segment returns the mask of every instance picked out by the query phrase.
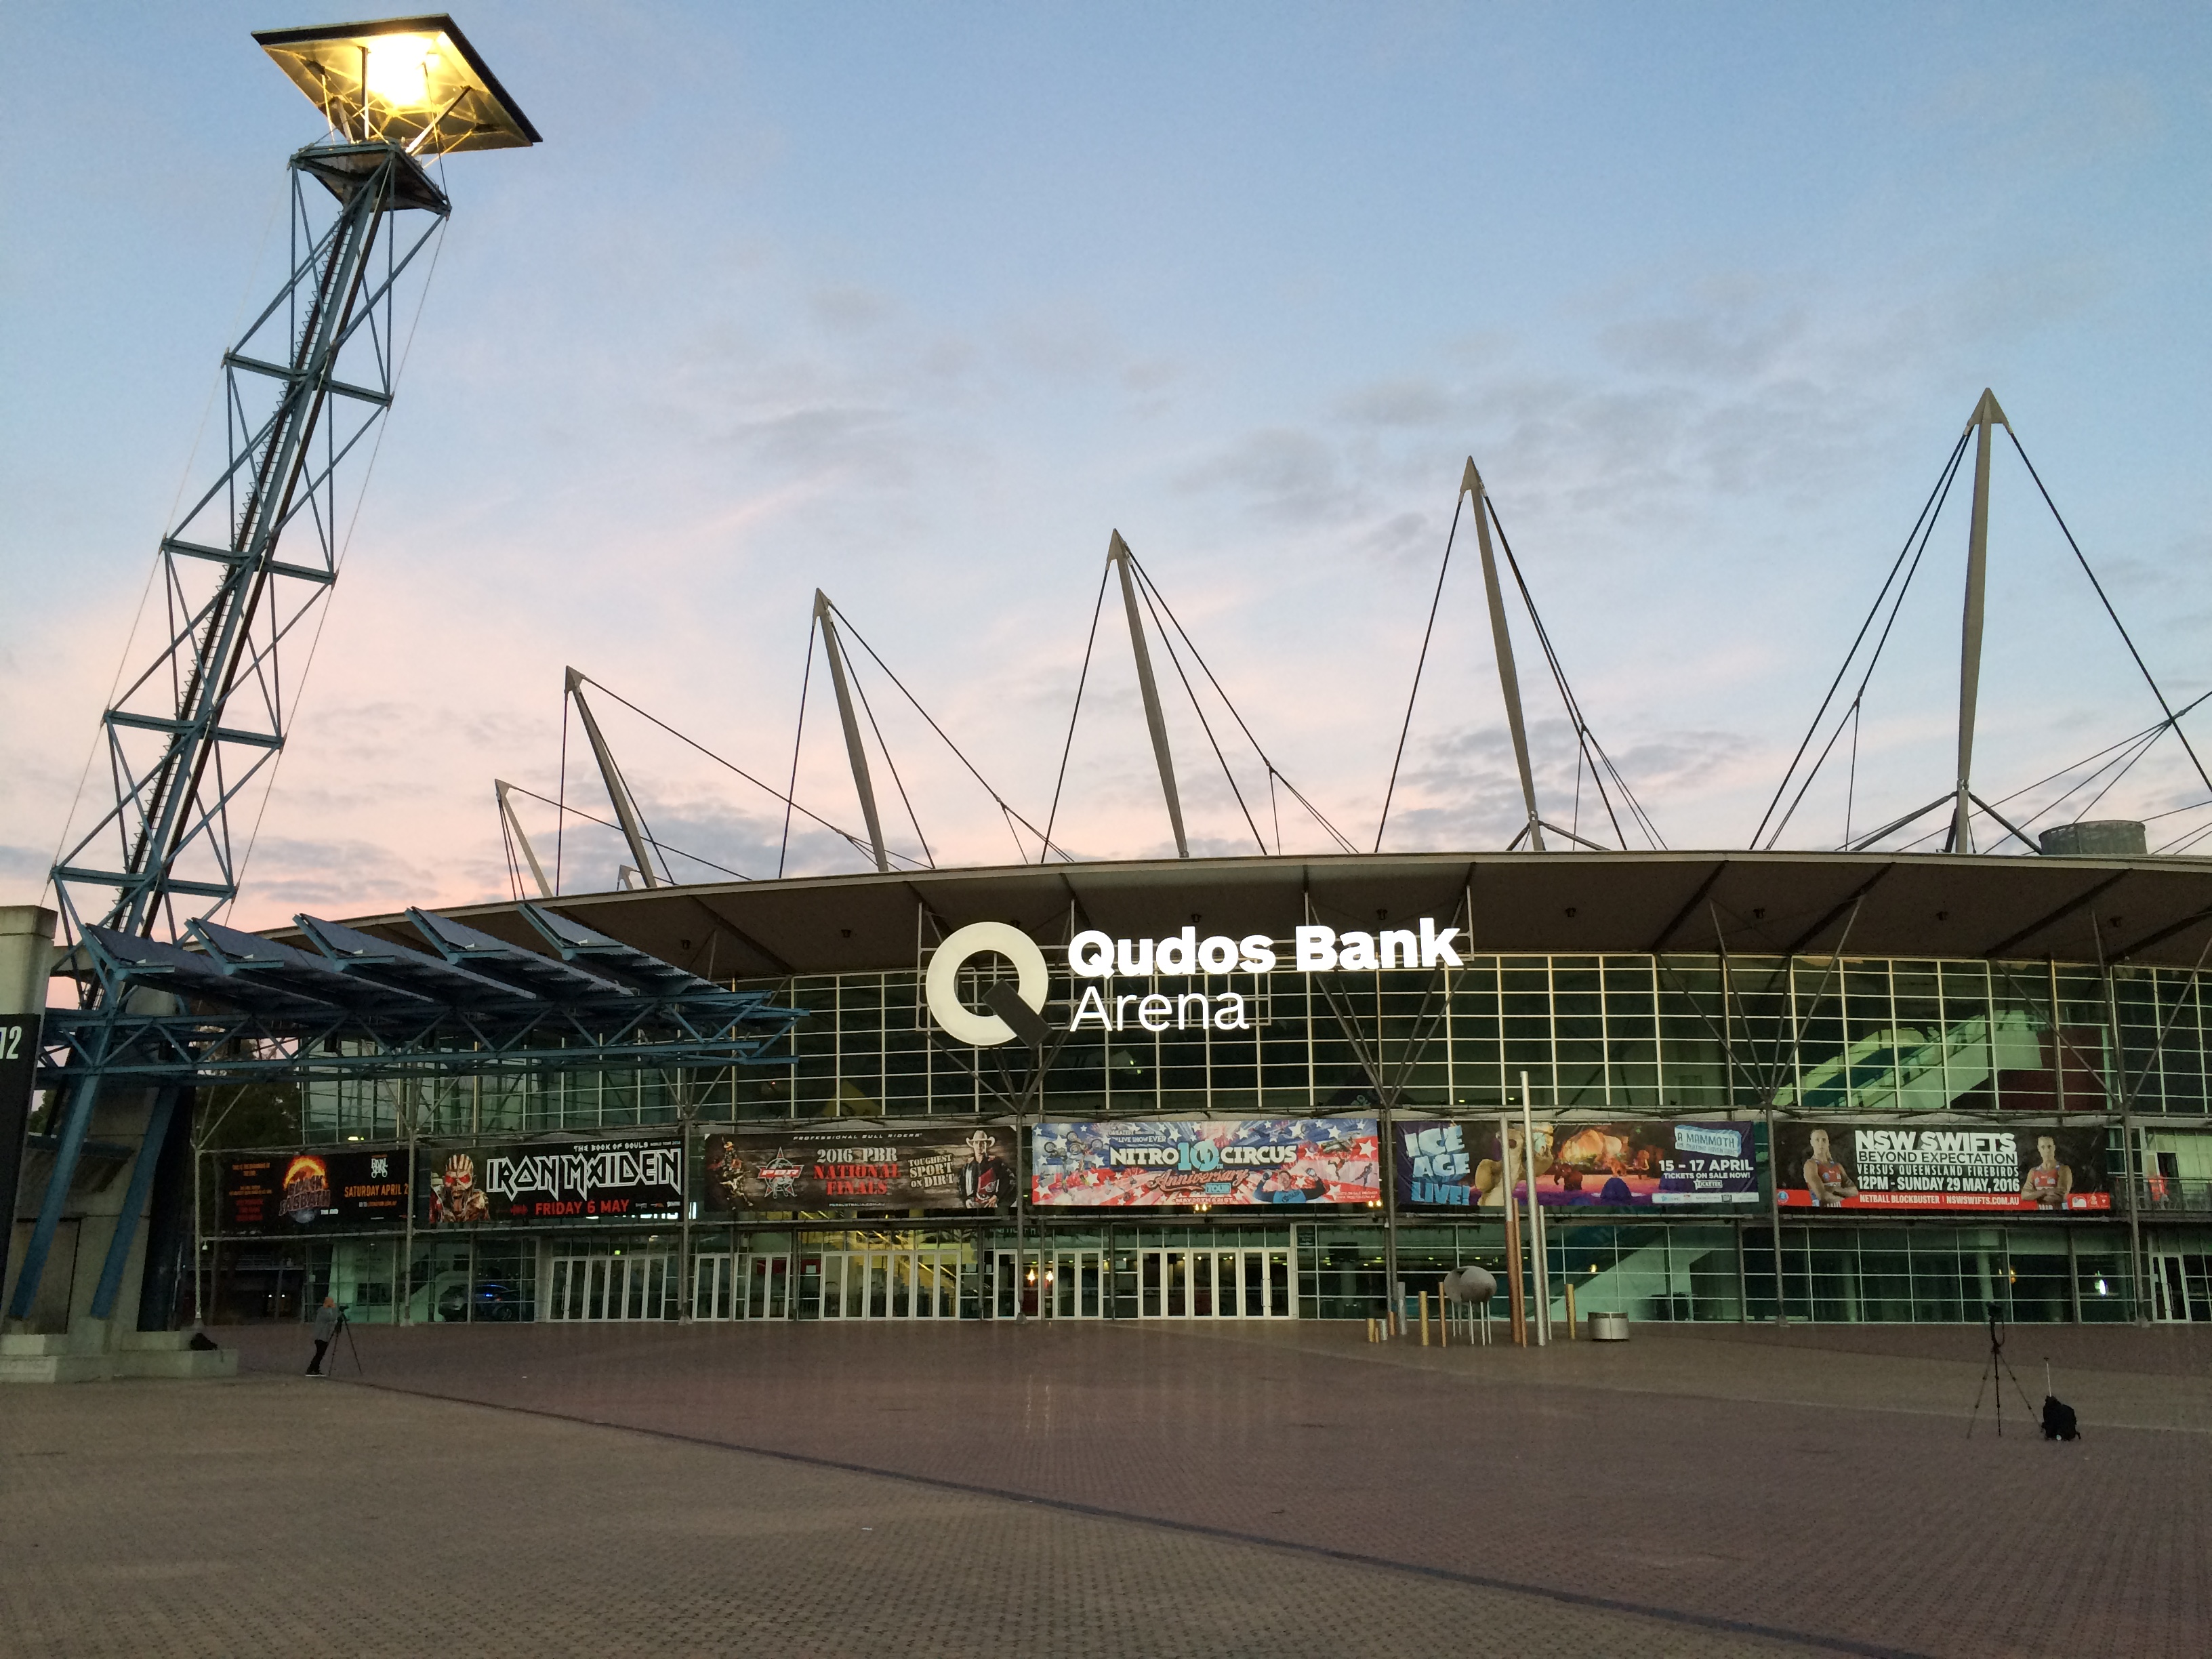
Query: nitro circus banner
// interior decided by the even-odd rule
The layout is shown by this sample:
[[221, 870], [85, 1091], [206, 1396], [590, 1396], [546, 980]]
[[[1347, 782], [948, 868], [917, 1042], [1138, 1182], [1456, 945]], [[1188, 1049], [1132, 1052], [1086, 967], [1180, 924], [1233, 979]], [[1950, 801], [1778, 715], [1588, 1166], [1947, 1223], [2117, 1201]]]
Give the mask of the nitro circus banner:
[[404, 1221], [408, 1200], [410, 1154], [402, 1151], [303, 1153], [227, 1158], [222, 1164], [219, 1222], [222, 1231], [251, 1233], [314, 1225], [343, 1229]]
[[[1760, 1197], [1753, 1146], [1753, 1125], [1723, 1121], [1626, 1121], [1593, 1124], [1534, 1126], [1538, 1203], [1549, 1206], [1655, 1206], [1755, 1205]], [[1395, 1188], [1398, 1206], [1412, 1209], [1498, 1207], [1506, 1188], [1496, 1120], [1396, 1123]], [[1525, 1201], [1520, 1125], [1509, 1124], [1513, 1193]]]
[[1367, 1205], [1380, 1202], [1377, 1121], [1370, 1116], [1317, 1119], [1251, 1119], [1045, 1122], [1034, 1130], [1032, 1201], [1041, 1205], [1077, 1206], [1318, 1204]]
[[636, 1139], [507, 1149], [477, 1157], [466, 1152], [452, 1152], [429, 1171], [426, 1224], [434, 1226], [471, 1225], [487, 1222], [611, 1218], [641, 1220], [676, 1220], [681, 1217], [683, 1200], [683, 1148], [678, 1140]]
[[884, 1210], [994, 1212], [1011, 1207], [1015, 1194], [1014, 1139], [1004, 1129], [888, 1128], [847, 1123], [709, 1135], [705, 1139], [705, 1205], [713, 1211], [812, 1209], [848, 1205]]
[[1777, 1167], [1781, 1205], [1798, 1208], [2036, 1212], [2109, 1211], [2112, 1205], [2106, 1170], [2106, 1129], [2074, 1127], [1984, 1128], [1925, 1127], [1790, 1122], [1777, 1125]]

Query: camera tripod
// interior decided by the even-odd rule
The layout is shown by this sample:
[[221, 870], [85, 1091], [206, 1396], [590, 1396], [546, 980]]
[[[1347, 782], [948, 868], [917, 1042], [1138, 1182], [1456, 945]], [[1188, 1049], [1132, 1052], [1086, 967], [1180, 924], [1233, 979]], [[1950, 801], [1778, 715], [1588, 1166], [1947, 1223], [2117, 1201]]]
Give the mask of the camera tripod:
[[1994, 1382], [1996, 1389], [1996, 1417], [1997, 1437], [2002, 1437], [2002, 1378], [2008, 1376], [2033, 1419], [2035, 1409], [2003, 1352], [2006, 1335], [2002, 1313], [1995, 1304], [1990, 1304], [1986, 1314], [1990, 1346], [1968, 1426], [1968, 1436], [1971, 1439], [1983, 1399]]
[[349, 1313], [341, 1310], [328, 1346], [321, 1358], [322, 1376], [335, 1376], [337, 1338], [343, 1334], [349, 1352], [354, 1359], [357, 1376], [362, 1374], [362, 1369], [352, 1330]]

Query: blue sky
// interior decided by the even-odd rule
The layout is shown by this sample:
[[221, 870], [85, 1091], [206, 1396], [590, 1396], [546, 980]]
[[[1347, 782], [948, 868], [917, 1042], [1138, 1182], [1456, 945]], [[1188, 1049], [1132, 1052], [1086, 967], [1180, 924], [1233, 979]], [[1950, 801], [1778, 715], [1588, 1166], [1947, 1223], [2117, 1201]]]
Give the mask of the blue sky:
[[[1674, 846], [1741, 846], [1983, 386], [1991, 386], [2170, 694], [2212, 690], [2206, 298], [2212, 21], [2179, 7], [623, 7], [478, 4], [455, 14], [548, 142], [446, 164], [456, 209], [240, 908], [247, 922], [495, 896], [506, 887], [490, 778], [556, 793], [568, 662], [764, 777], [788, 769], [811, 600], [821, 586], [1024, 813], [1046, 811], [1109, 530], [1124, 532], [1283, 771], [1357, 840], [1370, 841], [1462, 462], [1480, 463], [1590, 720]], [[18, 4], [1, 12], [0, 386], [2, 519], [0, 884], [31, 899], [53, 854], [165, 523], [235, 319], [270, 289], [285, 159], [320, 123], [246, 38], [252, 27], [324, 19], [239, 8]], [[2015, 462], [1997, 468], [1978, 785], [1995, 797], [2149, 723], [2157, 713]], [[1518, 819], [1472, 549], [1459, 546], [1387, 844], [1496, 847]], [[1917, 804], [1950, 782], [1964, 501], [1945, 517], [1862, 720], [1855, 826]], [[1064, 839], [1090, 856], [1158, 853], [1169, 844], [1121, 633], [1103, 631], [1060, 810]], [[775, 866], [775, 804], [617, 708], [609, 732], [664, 838], [757, 876]], [[869, 690], [934, 856], [963, 863], [1013, 855], [996, 810], [879, 678]], [[1186, 706], [1170, 714], [1198, 847], [1234, 852], [1252, 841]], [[1523, 622], [1520, 640], [1548, 817], [1575, 812], [1575, 757]], [[858, 822], [817, 672], [799, 793], [828, 818]], [[2098, 809], [2166, 812], [2207, 793], [2169, 741]], [[618, 850], [582, 827], [564, 845], [571, 886], [610, 885]], [[1816, 789], [1784, 844], [1834, 845], [1845, 803]], [[802, 835], [793, 868], [857, 867], [849, 848]], [[570, 795], [605, 814], [571, 745]], [[1293, 814], [1285, 847], [1327, 844]]]

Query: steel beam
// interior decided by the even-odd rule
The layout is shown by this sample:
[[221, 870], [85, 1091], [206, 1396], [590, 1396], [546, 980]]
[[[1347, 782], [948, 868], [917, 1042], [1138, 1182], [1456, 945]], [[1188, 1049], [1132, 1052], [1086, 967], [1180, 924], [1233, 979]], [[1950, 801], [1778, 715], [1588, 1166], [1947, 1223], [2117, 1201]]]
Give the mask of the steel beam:
[[1515, 657], [1490, 531], [1486, 489], [1472, 457], [1467, 459], [1461, 493], [1473, 497], [1478, 544], [1498, 668], [1523, 799], [1527, 835], [1533, 852], [1546, 851], [1534, 787]]
[[662, 884], [654, 872], [641, 823], [624, 780], [582, 690], [587, 678], [572, 666], [566, 669], [565, 690], [578, 711], [619, 824], [645, 886], [652, 889]]
[[142, 1143], [134, 1159], [132, 1172], [122, 1207], [118, 1218], [88, 1314], [95, 1321], [111, 1317], [142, 1213], [145, 1208], [181, 1089], [173, 1085], [158, 1090]]
[[495, 779], [495, 796], [499, 810], [507, 827], [526, 861], [540, 897], [551, 898], [554, 895], [542, 866], [511, 804], [510, 796], [511, 785], [504, 781]]
[[1968, 430], [1976, 432], [1976, 457], [1963, 612], [1955, 787], [1953, 817], [1947, 851], [1971, 854], [1974, 851], [1971, 819], [1974, 804], [1969, 791], [1984, 632], [1989, 501], [1992, 427], [1996, 424], [2009, 426], [1991, 391], [1985, 388], [1969, 422]]
[[21, 1320], [30, 1317], [71, 1182], [82, 1151], [100, 1081], [96, 1073], [69, 1088], [46, 1191], [27, 1245], [13, 1297], [7, 1310], [9, 1319]]
[[832, 605], [823, 592], [817, 589], [813, 616], [823, 638], [848, 757], [876, 866], [879, 872], [888, 873], [890, 866], [872, 785], [865, 744], [861, 735]]
[[1116, 529], [1110, 536], [1108, 562], [1118, 569], [1141, 696], [1178, 856], [1188, 860], [1189, 849], [1164, 720], [1132, 572], [1130, 551]]

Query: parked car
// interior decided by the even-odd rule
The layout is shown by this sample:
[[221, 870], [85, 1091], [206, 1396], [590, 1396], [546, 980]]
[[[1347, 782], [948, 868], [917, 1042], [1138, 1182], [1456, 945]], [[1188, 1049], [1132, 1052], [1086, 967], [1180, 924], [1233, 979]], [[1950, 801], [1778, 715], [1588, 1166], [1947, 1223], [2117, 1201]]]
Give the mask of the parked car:
[[492, 1281], [478, 1281], [471, 1287], [466, 1281], [456, 1281], [441, 1287], [436, 1298], [436, 1316], [440, 1321], [514, 1322], [532, 1318], [532, 1306], [521, 1289], [514, 1285]]

